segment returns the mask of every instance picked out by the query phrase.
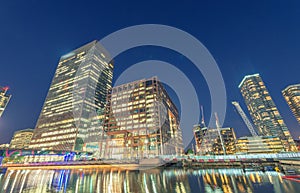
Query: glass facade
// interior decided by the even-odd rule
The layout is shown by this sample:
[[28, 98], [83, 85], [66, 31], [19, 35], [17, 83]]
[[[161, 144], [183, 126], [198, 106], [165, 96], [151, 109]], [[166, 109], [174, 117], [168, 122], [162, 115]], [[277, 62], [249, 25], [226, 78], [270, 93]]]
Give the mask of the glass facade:
[[10, 144], [9, 148], [12, 149], [27, 149], [31, 140], [33, 133], [33, 129], [23, 129], [25, 130], [20, 130], [15, 132], [11, 141]]
[[296, 84], [294, 85], [288, 86], [287, 88], [282, 91], [282, 93], [290, 108], [297, 120], [300, 125], [300, 84]]
[[[236, 136], [233, 128], [228, 127], [226, 128], [219, 128], [219, 130], [215, 128], [200, 128], [199, 126], [195, 126], [197, 127], [194, 127], [194, 135], [196, 143], [196, 154], [201, 155], [222, 155], [227, 154], [225, 155], [234, 154], [236, 151], [236, 145], [235, 147]], [[222, 144], [220, 137], [221, 134], [223, 145]], [[224, 149], [223, 151], [223, 147], [224, 145]], [[219, 133], [220, 130], [220, 136]]]
[[97, 41], [93, 41], [61, 57], [40, 115], [38, 120], [30, 146], [30, 148], [37, 149], [70, 150], [84, 150], [87, 143], [97, 141], [101, 130], [101, 114], [104, 108], [106, 100], [106, 92], [111, 88], [113, 72], [113, 66], [109, 55], [101, 45]]
[[237, 145], [236, 143], [237, 149], [237, 153], [253, 154], [266, 153], [278, 153], [284, 151], [284, 147], [279, 137], [267, 136], [255, 136], [251, 137], [242, 137], [237, 140]]
[[100, 152], [104, 153], [103, 157], [117, 159], [126, 159], [150, 157], [154, 157], [160, 155], [179, 155], [183, 152], [182, 135], [179, 125], [179, 119], [178, 110], [169, 97], [162, 84], [158, 81], [156, 77], [153, 78], [140, 80], [115, 87], [108, 92], [104, 125], [105, 135], [103, 135], [102, 149]]
[[295, 145], [290, 133], [281, 116], [266, 87], [259, 74], [256, 74], [245, 76], [239, 86], [241, 92], [247, 107], [249, 111], [253, 121], [256, 127], [259, 131], [259, 134], [265, 136], [275, 136], [279, 137], [284, 145], [286, 151], [295, 151], [296, 149]]
[[203, 125], [198, 124], [196, 125], [194, 125], [193, 130], [195, 142], [195, 149], [196, 153], [200, 152], [201, 148], [201, 145], [204, 138], [206, 132], [208, 128], [206, 127], [201, 126]]
[[8, 87], [1, 87], [0, 85], [0, 117], [1, 117], [10, 99], [11, 95], [8, 95], [7, 93]]

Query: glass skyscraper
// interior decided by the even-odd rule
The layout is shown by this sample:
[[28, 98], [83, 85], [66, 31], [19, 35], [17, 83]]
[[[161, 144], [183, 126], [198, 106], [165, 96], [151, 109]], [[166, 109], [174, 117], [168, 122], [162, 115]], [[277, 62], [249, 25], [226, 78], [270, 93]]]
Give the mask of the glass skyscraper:
[[286, 151], [295, 151], [295, 145], [290, 133], [281, 116], [266, 87], [259, 74], [255, 74], [253, 75], [249, 75], [245, 76], [239, 86], [241, 92], [247, 107], [249, 111], [255, 126], [259, 131], [260, 135], [267, 136], [277, 136], [281, 139]]
[[102, 149], [100, 152], [104, 153], [103, 157], [117, 159], [126, 159], [150, 157], [154, 157], [160, 155], [179, 155], [183, 152], [182, 133], [179, 124], [180, 123], [178, 111], [176, 107], [168, 95], [161, 82], [155, 77], [152, 78], [140, 80], [115, 87], [110, 90], [107, 97], [107, 104], [105, 112], [105, 118], [104, 125], [105, 135], [103, 138]]
[[282, 93], [290, 108], [297, 120], [300, 125], [300, 84], [294, 84], [296, 85], [291, 85], [286, 88], [282, 91]]
[[10, 99], [11, 95], [8, 95], [7, 93], [8, 87], [1, 87], [0, 85], [0, 117], [1, 117]]
[[87, 143], [97, 141], [99, 133], [101, 129], [101, 123], [97, 124], [105, 106], [107, 90], [111, 88], [113, 72], [113, 65], [110, 56], [97, 41], [93, 41], [61, 57], [49, 90], [43, 107], [36, 125], [32, 139], [29, 147], [35, 149], [62, 150], [84, 150]]

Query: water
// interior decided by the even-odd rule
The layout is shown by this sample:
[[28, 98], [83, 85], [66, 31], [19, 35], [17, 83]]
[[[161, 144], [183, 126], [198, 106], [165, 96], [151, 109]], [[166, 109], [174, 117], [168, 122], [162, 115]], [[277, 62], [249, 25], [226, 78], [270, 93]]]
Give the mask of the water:
[[249, 172], [245, 173], [241, 170], [237, 169], [217, 169], [213, 170], [183, 169], [155, 169], [140, 171], [129, 171], [114, 169], [75, 169], [73, 170], [9, 170], [4, 174], [0, 174], [0, 181], [1, 193], [35, 193], [66, 192], [71, 193], [75, 192], [90, 193], [94, 192], [105, 193], [168, 193], [174, 192], [179, 193], [219, 192], [230, 193], [246, 192], [261, 193], [300, 193], [300, 183], [290, 181], [282, 179], [282, 174], [275, 172]]

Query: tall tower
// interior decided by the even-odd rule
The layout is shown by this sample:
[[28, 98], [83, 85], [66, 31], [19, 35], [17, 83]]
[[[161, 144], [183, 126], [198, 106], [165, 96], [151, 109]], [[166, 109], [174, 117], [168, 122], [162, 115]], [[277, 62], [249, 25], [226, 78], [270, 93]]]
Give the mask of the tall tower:
[[290, 108], [297, 120], [300, 125], [300, 84], [294, 84], [296, 85], [291, 85], [286, 88], [282, 91], [282, 93]]
[[255, 74], [253, 75], [249, 75], [245, 76], [239, 86], [241, 92], [243, 97], [251, 116], [256, 127], [259, 131], [261, 135], [268, 136], [278, 136], [282, 141], [287, 151], [295, 151], [295, 145], [290, 133], [281, 116], [270, 95], [266, 87], [259, 74]]
[[101, 152], [105, 152], [105, 157], [110, 158], [121, 159], [150, 157], [161, 155], [179, 155], [183, 152], [182, 136], [182, 132], [179, 125], [180, 121], [178, 111], [162, 84], [155, 76], [149, 79], [144, 79], [113, 87], [111, 91], [108, 92], [104, 127], [107, 136]]
[[6, 87], [0, 87], [0, 117], [1, 117], [10, 99], [11, 95], [8, 95], [7, 92], [7, 90], [10, 88]]
[[82, 150], [87, 141], [95, 135], [100, 132], [100, 127], [94, 124], [99, 114], [103, 111], [106, 100], [106, 94], [112, 83], [113, 65], [109, 56], [103, 47], [101, 47], [97, 41], [93, 41], [61, 57], [40, 115], [29, 147], [34, 149], [73, 150]]

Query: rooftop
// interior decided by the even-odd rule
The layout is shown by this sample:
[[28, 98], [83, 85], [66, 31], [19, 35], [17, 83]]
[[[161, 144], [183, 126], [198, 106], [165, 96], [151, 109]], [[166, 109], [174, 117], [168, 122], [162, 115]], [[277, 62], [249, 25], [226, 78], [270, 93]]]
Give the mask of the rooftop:
[[245, 81], [247, 79], [253, 77], [257, 77], [261, 75], [257, 74], [259, 73], [251, 75], [246, 75], [241, 82], [238, 87], [240, 88]]

